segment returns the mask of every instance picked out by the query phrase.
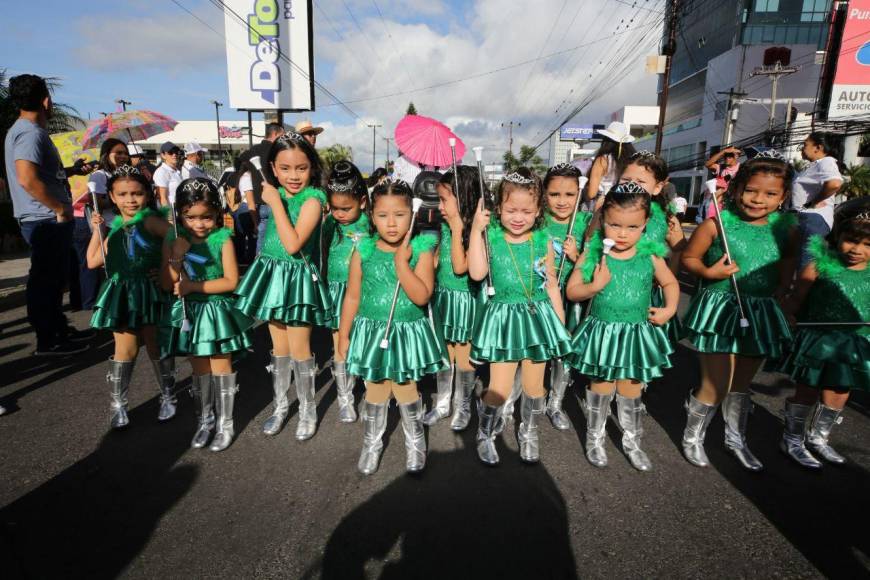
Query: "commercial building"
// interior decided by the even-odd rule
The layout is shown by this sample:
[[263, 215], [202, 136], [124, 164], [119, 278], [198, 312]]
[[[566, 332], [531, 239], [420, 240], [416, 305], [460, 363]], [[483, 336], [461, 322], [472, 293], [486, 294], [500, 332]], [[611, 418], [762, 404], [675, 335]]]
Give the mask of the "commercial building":
[[561, 163], [575, 163], [584, 170], [589, 163], [600, 145], [600, 137], [596, 131], [605, 128], [608, 123], [615, 121], [622, 122], [627, 125], [631, 134], [639, 139], [655, 130], [657, 124], [659, 111], [658, 106], [625, 106], [611, 114], [603, 123], [595, 124], [570, 123], [561, 127], [559, 132], [554, 134], [549, 141], [548, 159], [551, 166]]
[[[179, 121], [175, 128], [171, 131], [159, 134], [148, 139], [135, 142], [148, 152], [156, 154], [163, 142], [170, 141], [182, 147], [188, 142], [196, 142], [209, 151], [208, 158], [217, 159], [218, 151], [218, 136], [220, 132], [220, 147], [225, 152], [232, 152], [236, 154], [249, 148], [249, 129], [246, 121], [221, 121], [219, 128], [215, 121]], [[259, 143], [265, 134], [265, 121], [252, 121], [252, 140], [254, 144]]]

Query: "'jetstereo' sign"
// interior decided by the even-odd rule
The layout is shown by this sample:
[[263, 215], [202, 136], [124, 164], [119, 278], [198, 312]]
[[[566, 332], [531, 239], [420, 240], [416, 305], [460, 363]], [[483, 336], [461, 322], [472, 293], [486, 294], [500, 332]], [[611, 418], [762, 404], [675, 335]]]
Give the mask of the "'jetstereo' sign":
[[828, 114], [828, 119], [870, 115], [870, 0], [851, 0], [848, 5], [846, 19], [842, 37], [843, 39], [834, 80]]
[[314, 110], [313, 88], [312, 19], [311, 0], [224, 0], [225, 26], [230, 106], [239, 109], [262, 110]]

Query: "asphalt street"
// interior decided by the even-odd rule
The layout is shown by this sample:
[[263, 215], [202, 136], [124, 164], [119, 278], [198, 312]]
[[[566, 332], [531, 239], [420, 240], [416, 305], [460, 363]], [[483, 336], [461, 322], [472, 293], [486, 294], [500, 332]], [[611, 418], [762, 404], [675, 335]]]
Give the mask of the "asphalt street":
[[[403, 438], [396, 408], [391, 409], [386, 448], [379, 473], [365, 478], [356, 471], [363, 426], [340, 424], [328, 367], [318, 377], [319, 431], [310, 442], [294, 440], [295, 401], [288, 427], [277, 437], [263, 436], [260, 425], [270, 413], [271, 389], [267, 373], [268, 337], [264, 327], [257, 329], [254, 351], [238, 364], [241, 390], [236, 403], [237, 441], [223, 454], [188, 448], [195, 427], [191, 398], [182, 395], [177, 418], [158, 425], [156, 388], [145, 353], [141, 353], [131, 389], [131, 426], [122, 432], [109, 432], [105, 360], [113, 350], [109, 333], [100, 336], [85, 355], [57, 360], [30, 358], [34, 341], [21, 306], [0, 313], [0, 402], [9, 412], [0, 418], [0, 556], [3, 578], [398, 578], [765, 578], [870, 577], [870, 541], [866, 532], [870, 503], [870, 418], [863, 399], [848, 407], [831, 440], [850, 463], [816, 472], [804, 471], [779, 452], [782, 402], [792, 388], [783, 375], [763, 373], [754, 385], [757, 407], [750, 420], [749, 442], [766, 467], [759, 475], [745, 472], [723, 448], [721, 419], [716, 417], [707, 435], [711, 468], [697, 469], [682, 459], [679, 443], [685, 419], [681, 404], [687, 390], [697, 383], [698, 365], [692, 351], [681, 345], [671, 372], [648, 388], [645, 446], [655, 466], [651, 473], [635, 472], [621, 453], [617, 428], [609, 426], [610, 467], [596, 470], [585, 459], [582, 446], [585, 423], [576, 398], [582, 387], [579, 378], [564, 404], [576, 430], [557, 432], [547, 422], [541, 427], [542, 463], [532, 466], [520, 463], [513, 424], [501, 438], [501, 465], [493, 469], [480, 464], [474, 450], [475, 417], [466, 433], [454, 434], [445, 421], [428, 430], [430, 453], [426, 469], [420, 476], [405, 475]], [[328, 362], [330, 341], [322, 331], [317, 338], [319, 364]], [[189, 385], [189, 364], [180, 361], [182, 386]], [[70, 315], [79, 328], [87, 325], [86, 313]]]

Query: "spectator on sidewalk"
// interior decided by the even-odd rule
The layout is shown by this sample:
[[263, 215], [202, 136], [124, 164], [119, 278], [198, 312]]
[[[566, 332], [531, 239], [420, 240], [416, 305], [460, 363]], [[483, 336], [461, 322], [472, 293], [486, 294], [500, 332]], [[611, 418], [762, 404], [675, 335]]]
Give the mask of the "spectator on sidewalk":
[[206, 149], [202, 148], [197, 142], [190, 142], [185, 146], [184, 151], [185, 158], [181, 170], [181, 174], [182, 180], [199, 177], [211, 179], [204, 171], [201, 166], [203, 162]]
[[310, 120], [303, 120], [296, 124], [295, 132], [303, 136], [314, 148], [316, 146], [317, 136], [324, 131], [324, 127], [314, 126]]
[[163, 161], [154, 173], [153, 180], [155, 188], [155, 195], [160, 206], [166, 206], [174, 204], [176, 187], [182, 182], [181, 172], [178, 168], [181, 162], [182, 155], [182, 151], [178, 146], [171, 142], [167, 141], [160, 147], [160, 154]]
[[92, 331], [80, 332], [71, 327], [62, 311], [63, 296], [67, 281], [72, 253], [73, 216], [67, 176], [74, 174], [84, 174], [90, 170], [89, 166], [80, 164], [68, 169], [63, 167], [59, 154], [45, 129], [52, 112], [52, 100], [45, 80], [37, 75], [25, 74], [10, 78], [8, 89], [10, 101], [19, 112], [19, 117], [7, 133], [5, 140], [5, 163], [15, 216], [19, 223], [23, 237], [31, 249], [31, 262], [26, 291], [28, 320], [36, 332], [37, 342], [34, 356], [69, 355], [85, 351], [88, 347], [80, 342], [95, 336]]
[[673, 199], [673, 203], [675, 208], [675, 214], [678, 219], [681, 223], [684, 221], [686, 212], [688, 207], [688, 200], [678, 192]]
[[741, 154], [740, 150], [734, 147], [727, 147], [715, 153], [709, 158], [705, 164], [706, 168], [713, 174], [717, 181], [717, 190], [726, 190], [731, 179], [736, 175], [739, 170], [740, 166], [738, 159]]
[[156, 167], [146, 158], [142, 147], [134, 143], [128, 144], [128, 152], [131, 165], [137, 169], [148, 181], [153, 183], [153, 177]]
[[265, 129], [266, 133], [265, 137], [261, 142], [241, 154], [239, 158], [242, 163], [241, 167], [243, 172], [249, 173], [252, 189], [248, 192], [242, 192], [242, 200], [246, 203], [254, 225], [257, 231], [257, 253], [261, 248], [265, 238], [266, 226], [271, 216], [271, 210], [268, 205], [262, 202], [262, 185], [264, 177], [250, 160], [255, 157], [259, 158], [263, 171], [271, 171], [267, 166], [268, 153], [274, 142], [285, 133], [283, 126], [276, 123], [268, 123]]

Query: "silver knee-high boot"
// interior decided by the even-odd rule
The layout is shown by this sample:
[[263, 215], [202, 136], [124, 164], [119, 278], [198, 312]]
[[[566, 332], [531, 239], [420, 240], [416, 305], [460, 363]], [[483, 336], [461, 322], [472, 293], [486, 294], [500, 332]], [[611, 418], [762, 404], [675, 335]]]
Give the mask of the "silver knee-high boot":
[[738, 460], [743, 467], [751, 471], [759, 471], [763, 469], [763, 465], [748, 448], [746, 437], [749, 417], [753, 404], [749, 393], [732, 392], [728, 394], [722, 404], [722, 411], [725, 424], [725, 446]]
[[295, 436], [297, 440], [302, 441], [309, 439], [314, 436], [317, 426], [315, 391], [316, 375], [317, 371], [315, 359], [293, 360], [295, 378], [295, 382], [297, 397], [299, 403], [297, 428]]
[[356, 421], [357, 417], [353, 392], [353, 388], [357, 378], [352, 375], [349, 376], [346, 372], [346, 361], [333, 361], [333, 374], [335, 381], [337, 392], [337, 399], [339, 406], [339, 421], [343, 423], [352, 423]]
[[422, 398], [418, 398], [415, 402], [404, 404], [399, 404], [400, 413], [406, 448], [406, 471], [413, 473], [422, 471], [425, 466], [427, 449], [423, 425], [423, 409]]
[[523, 392], [521, 399], [521, 421], [517, 435], [521, 459], [528, 463], [537, 463], [540, 458], [540, 448], [538, 428], [538, 422], [540, 417], [544, 412], [545, 400], [544, 396], [533, 398]]
[[820, 456], [826, 461], [836, 464], [842, 464], [846, 463], [846, 459], [831, 447], [828, 443], [829, 436], [834, 426], [841, 423], [842, 419], [841, 415], [842, 411], [825, 406], [820, 401], [814, 411], [811, 425], [807, 434], [807, 444], [814, 453]]
[[482, 399], [478, 403], [479, 426], [476, 439], [477, 452], [481, 461], [489, 465], [496, 465], [500, 462], [494, 440], [497, 433], [503, 429], [504, 417], [502, 413], [503, 406], [491, 406], [484, 403]]
[[691, 463], [699, 467], [705, 467], [710, 464], [704, 449], [704, 442], [707, 429], [719, 405], [708, 405], [700, 402], [690, 393], [685, 406], [687, 413], [687, 423], [683, 434], [682, 445], [685, 458]]
[[434, 398], [434, 404], [431, 410], [425, 414], [423, 421], [426, 425], [431, 426], [450, 415], [451, 399], [452, 394], [455, 365], [451, 365], [447, 370], [439, 371], [436, 375], [436, 392]]
[[152, 360], [152, 365], [154, 370], [160, 393], [160, 406], [158, 414], [158, 421], [167, 421], [175, 416], [177, 407], [177, 399], [174, 391], [176, 382], [175, 358], [171, 356], [156, 360]]
[[362, 474], [369, 475], [377, 471], [383, 447], [383, 436], [386, 428], [389, 400], [380, 404], [376, 404], [363, 400], [362, 404], [361, 417], [364, 427], [364, 438], [363, 445], [358, 463], [358, 469]]
[[125, 427], [129, 424], [129, 418], [127, 413], [128, 407], [128, 394], [135, 361], [116, 361], [113, 357], [109, 359], [109, 371], [106, 377], [107, 384], [109, 385], [111, 401], [110, 406], [111, 411], [110, 424], [113, 429], [119, 429]]
[[570, 369], [562, 360], [553, 360], [551, 368], [551, 387], [547, 401], [546, 413], [556, 429], [564, 431], [570, 429], [570, 422], [562, 409], [562, 403], [567, 389], [571, 382], [571, 374]]
[[587, 419], [586, 446], [586, 456], [590, 463], [597, 467], [607, 467], [608, 460], [605, 448], [606, 430], [606, 423], [611, 411], [610, 407], [616, 392], [604, 395], [598, 394], [587, 388], [585, 396], [585, 400], [581, 406]]
[[274, 405], [273, 414], [263, 423], [263, 433], [267, 435], [276, 435], [283, 429], [288, 413], [289, 406], [288, 393], [292, 378], [293, 368], [291, 356], [276, 356], [272, 353], [270, 365], [265, 368], [272, 374], [272, 383], [274, 395]]
[[649, 471], [653, 468], [649, 457], [641, 448], [641, 444], [643, 433], [642, 418], [646, 410], [641, 398], [626, 398], [617, 393], [616, 397], [618, 422], [622, 430], [622, 446], [633, 467], [640, 471]]
[[234, 437], [234, 426], [233, 419], [234, 401], [238, 388], [236, 380], [237, 372], [226, 375], [213, 375], [216, 413], [218, 415], [216, 432], [209, 450], [216, 452], [224, 450], [230, 446]]
[[784, 417], [785, 421], [783, 434], [780, 446], [781, 450], [802, 466], [811, 469], [818, 469], [822, 467], [822, 463], [806, 448], [807, 421], [813, 409], [810, 405], [802, 405], [786, 400]]
[[215, 425], [214, 404], [214, 385], [211, 373], [205, 375], [193, 375], [192, 380], [191, 393], [194, 399], [194, 405], [197, 418], [197, 430], [191, 441], [191, 448], [204, 448], [208, 443]]
[[456, 374], [456, 394], [454, 398], [454, 412], [451, 421], [451, 429], [454, 431], [462, 431], [467, 428], [471, 417], [473, 396], [476, 383], [476, 374], [474, 370], [465, 370], [457, 369]]
[[503, 420], [498, 422], [495, 434], [499, 436], [508, 422], [512, 422], [514, 418], [514, 407], [515, 401], [519, 399], [523, 391], [521, 377], [521, 370], [518, 365], [511, 392], [508, 398], [502, 406], [501, 411]]

